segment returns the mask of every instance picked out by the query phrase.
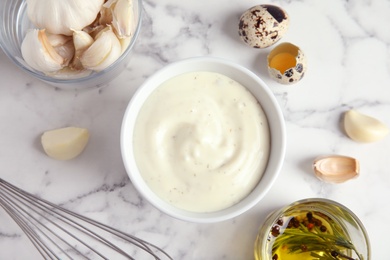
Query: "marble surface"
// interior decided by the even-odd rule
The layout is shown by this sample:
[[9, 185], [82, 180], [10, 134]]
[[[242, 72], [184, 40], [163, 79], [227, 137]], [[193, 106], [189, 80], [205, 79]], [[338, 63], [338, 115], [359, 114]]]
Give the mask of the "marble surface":
[[[67, 91], [56, 89], [33, 78], [18, 69], [0, 51], [0, 148], [1, 178], [64, 207], [93, 218], [145, 239], [163, 248], [175, 259], [253, 259], [253, 245], [258, 228], [271, 211], [299, 199], [317, 197], [333, 199], [350, 208], [363, 222], [370, 236], [373, 259], [387, 259], [390, 208], [387, 202], [390, 195], [390, 176], [388, 164], [390, 153], [390, 137], [374, 143], [365, 144], [354, 142], [345, 135], [339, 123], [344, 112], [353, 108], [379, 119], [390, 127], [390, 15], [390, 2], [386, 0], [302, 0], [298, 1], [284, 0], [266, 2], [282, 6], [291, 16], [291, 26], [280, 42], [288, 41], [301, 47], [308, 59], [308, 70], [304, 79], [295, 85], [285, 86], [270, 80], [266, 70], [266, 57], [270, 49], [253, 49], [243, 44], [238, 37], [238, 20], [241, 13], [254, 5], [265, 2], [233, 0], [228, 2], [223, 0], [205, 1], [143, 0], [144, 13], [142, 29], [131, 60], [123, 73], [102, 88], [83, 91]], [[121, 160], [119, 138], [122, 116], [133, 93], [151, 74], [171, 62], [185, 58], [204, 55], [226, 58], [250, 69], [265, 81], [276, 96], [285, 117], [287, 132], [287, 151], [283, 167], [275, 184], [263, 200], [251, 210], [234, 219], [215, 224], [195, 224], [174, 219], [158, 211], [137, 193], [128, 178]], [[73, 125], [89, 128], [91, 139], [84, 153], [76, 159], [64, 162], [51, 159], [44, 154], [38, 139], [44, 130]], [[325, 154], [340, 154], [357, 158], [361, 164], [361, 176], [343, 184], [326, 184], [314, 177], [311, 167], [314, 158]], [[11, 220], [1, 210], [0, 215], [0, 259], [35, 259], [34, 250]]]

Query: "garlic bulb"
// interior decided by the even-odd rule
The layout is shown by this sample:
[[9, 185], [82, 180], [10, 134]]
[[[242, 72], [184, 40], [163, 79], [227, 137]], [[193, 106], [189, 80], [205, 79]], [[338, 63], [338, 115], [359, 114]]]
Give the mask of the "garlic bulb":
[[372, 117], [362, 114], [355, 110], [350, 110], [345, 113], [344, 118], [344, 127], [347, 134], [350, 138], [356, 141], [363, 142], [372, 142], [380, 140], [384, 138], [389, 132], [389, 128], [378, 120]]
[[98, 71], [102, 70], [106, 68], [118, 59], [121, 54], [121, 44], [119, 40], [115, 34], [110, 26], [108, 26], [97, 35], [93, 44], [84, 52], [80, 58], [80, 60], [84, 68], [93, 70]]
[[[50, 43], [44, 29], [42, 30], [35, 29], [28, 31], [22, 43], [21, 48], [22, 55], [27, 64], [34, 69], [45, 73], [52, 72], [62, 69], [68, 61], [58, 53], [55, 49]], [[67, 53], [65, 50], [63, 53]]]
[[134, 29], [134, 25], [136, 24], [135, 19], [134, 11], [132, 0], [108, 0], [103, 6], [103, 7], [111, 9], [112, 15], [112, 26], [114, 27], [117, 34], [119, 38], [124, 38], [132, 36]]
[[133, 0], [44, 0], [27, 0], [27, 11], [30, 21], [38, 28], [27, 33], [22, 44], [22, 55], [28, 65], [34, 69], [56, 78], [65, 78], [63, 79], [82, 77], [96, 71], [101, 71], [115, 62], [123, 53], [129, 45], [137, 24], [134, 9], [138, 5], [133, 5]]
[[332, 183], [341, 183], [356, 177], [359, 175], [360, 169], [360, 165], [358, 161], [354, 158], [345, 156], [337, 155], [327, 156], [319, 157], [314, 160], [313, 167], [315, 175], [321, 180], [325, 182]]
[[37, 28], [45, 28], [49, 33], [57, 34], [72, 35], [72, 29], [76, 30], [80, 30], [93, 22], [96, 18], [105, 0], [31, 0], [27, 0], [27, 12], [30, 20]]

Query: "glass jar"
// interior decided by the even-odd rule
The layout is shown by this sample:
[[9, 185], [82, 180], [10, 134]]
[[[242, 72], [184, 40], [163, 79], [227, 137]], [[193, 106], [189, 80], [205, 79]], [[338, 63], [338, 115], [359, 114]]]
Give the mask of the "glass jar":
[[91, 87], [100, 87], [116, 77], [119, 73], [123, 71], [131, 56], [130, 53], [133, 48], [139, 33], [141, 23], [142, 5], [142, 0], [133, 0], [133, 5], [136, 24], [133, 35], [127, 48], [115, 62], [102, 71], [89, 73], [77, 78], [60, 78], [46, 75], [33, 69], [24, 62], [21, 52], [21, 45], [25, 35], [28, 30], [34, 27], [27, 17], [27, 7], [26, 0], [0, 0], [0, 46], [9, 59], [18, 67], [30, 75], [43, 81], [53, 86], [65, 89], [79, 89]]
[[254, 254], [256, 260], [287, 260], [298, 259], [302, 260], [311, 259], [321, 259], [318, 257], [331, 256], [323, 259], [336, 259], [349, 260], [353, 259], [366, 260], [370, 259], [370, 245], [367, 233], [363, 225], [354, 213], [344, 206], [332, 200], [316, 198], [311, 198], [295, 202], [270, 214], [260, 228], [255, 243]]

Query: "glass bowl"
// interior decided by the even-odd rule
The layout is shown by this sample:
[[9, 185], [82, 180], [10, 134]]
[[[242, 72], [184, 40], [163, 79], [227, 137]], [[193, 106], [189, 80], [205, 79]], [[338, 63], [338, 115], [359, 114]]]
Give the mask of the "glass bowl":
[[311, 198], [297, 201], [270, 214], [260, 228], [255, 243], [254, 254], [256, 260], [306, 260], [317, 259], [366, 260], [370, 259], [370, 243], [366, 230], [361, 222], [354, 213], [344, 206], [332, 200], [316, 198]]
[[133, 0], [133, 5], [136, 24], [134, 27], [134, 33], [127, 48], [115, 62], [105, 69], [101, 71], [92, 73], [76, 78], [65, 78], [51, 77], [33, 69], [24, 62], [21, 52], [21, 45], [27, 30], [35, 27], [29, 20], [27, 16], [27, 7], [26, 0], [0, 0], [0, 45], [3, 51], [16, 66], [24, 71], [28, 74], [36, 78], [53, 86], [64, 89], [80, 89], [92, 87], [98, 87], [107, 83], [123, 71], [131, 56], [130, 53], [133, 48], [139, 33], [141, 23], [142, 9], [142, 0]]

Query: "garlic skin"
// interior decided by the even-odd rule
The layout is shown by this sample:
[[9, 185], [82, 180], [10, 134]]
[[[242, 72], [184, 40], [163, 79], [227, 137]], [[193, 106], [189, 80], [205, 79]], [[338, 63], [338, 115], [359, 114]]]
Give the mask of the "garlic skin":
[[135, 18], [133, 4], [132, 0], [108, 0], [103, 6], [107, 8], [111, 9], [112, 17], [112, 25], [115, 29], [118, 38], [122, 39], [127, 37], [131, 37], [134, 31], [134, 27], [136, 23]]
[[115, 34], [110, 26], [108, 26], [97, 35], [93, 44], [84, 52], [80, 58], [80, 60], [84, 68], [90, 69], [96, 71], [100, 71], [106, 68], [116, 61], [120, 56], [122, 52], [121, 44], [119, 40]]
[[113, 19], [112, 12], [112, 11], [107, 4], [110, 0], [104, 4], [103, 5], [100, 11], [100, 16], [98, 21], [100, 25], [102, 25], [106, 26], [111, 24]]
[[360, 173], [360, 166], [359, 161], [354, 158], [340, 155], [332, 155], [328, 156], [317, 157], [314, 161], [313, 166], [314, 172], [317, 178], [325, 182], [332, 183], [342, 183], [354, 178], [358, 177]]
[[347, 134], [350, 138], [356, 141], [361, 142], [373, 142], [378, 141], [382, 139], [387, 136], [389, 132], [389, 128], [384, 124], [378, 120], [372, 117], [363, 114], [353, 109], [346, 112], [344, 116], [344, 127]]
[[105, 0], [59, 0], [27, 0], [27, 13], [30, 20], [37, 28], [44, 28], [49, 32], [55, 34], [72, 35], [72, 29], [76, 30], [80, 30], [93, 22], [96, 18]]
[[57, 71], [61, 69], [65, 66], [66, 61], [53, 47], [50, 43], [44, 29], [42, 30], [35, 29], [28, 31], [22, 43], [21, 47], [21, 51], [23, 58], [29, 66], [36, 70], [41, 72], [46, 73]]

